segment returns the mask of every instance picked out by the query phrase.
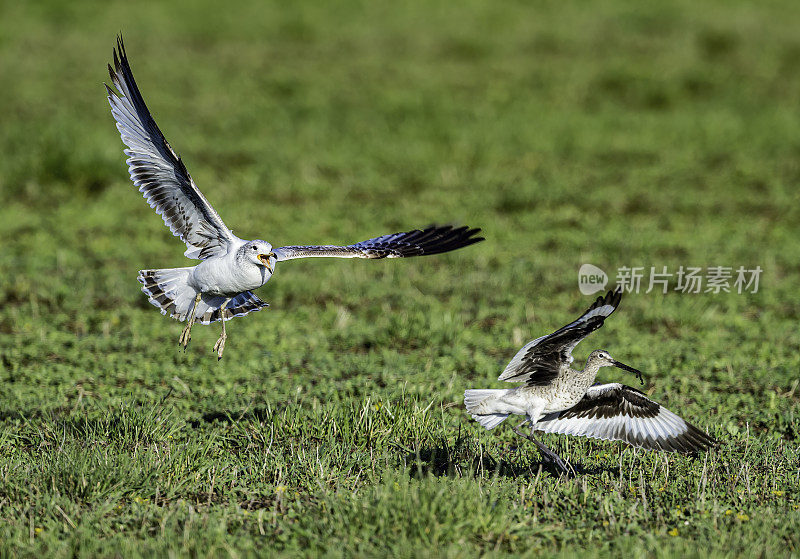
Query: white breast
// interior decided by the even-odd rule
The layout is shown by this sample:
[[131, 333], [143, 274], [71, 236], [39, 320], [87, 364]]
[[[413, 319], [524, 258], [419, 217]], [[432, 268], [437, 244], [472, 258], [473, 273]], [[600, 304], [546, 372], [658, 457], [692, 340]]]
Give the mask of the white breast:
[[264, 267], [249, 263], [240, 263], [235, 260], [234, 255], [232, 254], [205, 260], [195, 267], [190, 283], [194, 288], [203, 292], [218, 295], [233, 295], [258, 288], [265, 284], [271, 278], [271, 273]]

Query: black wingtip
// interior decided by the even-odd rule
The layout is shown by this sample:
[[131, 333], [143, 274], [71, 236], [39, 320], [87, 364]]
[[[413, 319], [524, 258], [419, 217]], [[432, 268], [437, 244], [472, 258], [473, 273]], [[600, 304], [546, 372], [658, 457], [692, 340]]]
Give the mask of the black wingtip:
[[693, 457], [698, 457], [700, 453], [718, 447], [719, 443], [716, 439], [691, 424], [687, 423], [688, 429], [679, 437], [685, 448], [686, 449], [678, 452]]
[[588, 312], [599, 307], [607, 305], [613, 306], [615, 310], [619, 307], [622, 297], [623, 292], [619, 286], [614, 289], [610, 290], [604, 295], [599, 295], [586, 312]]
[[126, 57], [124, 44], [122, 32], [121, 31], [117, 34], [116, 41], [117, 45], [117, 49], [119, 52], [121, 58], [125, 58]]
[[595, 308], [606, 305], [612, 305], [615, 309], [618, 308], [621, 301], [623, 292], [619, 286], [618, 286], [613, 289], [608, 291], [604, 296], [598, 296], [595, 302], [592, 306], [592, 308]]
[[109, 73], [113, 82], [115, 75], [122, 72], [123, 67], [129, 67], [129, 65], [123, 40], [122, 31], [116, 36], [116, 47], [112, 50], [113, 62], [113, 70], [110, 63], [109, 65]]
[[608, 291], [605, 297], [606, 301], [606, 304], [612, 304], [617, 307], [621, 301], [623, 293], [623, 289], [621, 285], [616, 285], [614, 288]]
[[481, 232], [481, 228], [471, 228], [465, 225], [457, 226], [450, 224], [441, 225], [432, 224], [422, 229], [417, 229], [404, 233], [402, 240], [407, 246], [400, 256], [415, 256], [439, 254], [463, 248], [486, 239], [475, 236]]

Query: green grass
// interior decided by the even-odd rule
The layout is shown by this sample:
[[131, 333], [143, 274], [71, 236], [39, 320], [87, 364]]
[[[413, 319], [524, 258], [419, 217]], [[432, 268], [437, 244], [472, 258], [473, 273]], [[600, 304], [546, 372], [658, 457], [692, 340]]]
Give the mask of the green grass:
[[[800, 204], [800, 7], [796, 2], [512, 3], [264, 3], [5, 3], [0, 24], [0, 556], [244, 556], [249, 554], [451, 556], [516, 554], [534, 556], [768, 556], [797, 554], [800, 543], [800, 333]], [[500, 386], [496, 377], [522, 343], [566, 323], [589, 303], [577, 290], [577, 269], [586, 261], [613, 272], [620, 266], [761, 266], [764, 270], [758, 294], [631, 294], [611, 321], [575, 351], [580, 361], [596, 346], [646, 372], [648, 394], [719, 438], [720, 448], [697, 459], [635, 451], [620, 444], [546, 436], [546, 442], [586, 471], [573, 481], [540, 474], [537, 453], [505, 427], [486, 433], [466, 415], [461, 403], [464, 388]], [[181, 326], [159, 315], [138, 289], [137, 269], [184, 265], [183, 249], [128, 181], [120, 142], [101, 87], [116, 33], [121, 30], [142, 92], [165, 134], [211, 202], [238, 235], [283, 244], [354, 241], [405, 228], [450, 221], [483, 227], [487, 241], [454, 254], [398, 262], [302, 261], [284, 264], [260, 294], [272, 307], [231, 323], [225, 357], [219, 364], [211, 352], [219, 327], [196, 328], [188, 353], [175, 348]], [[598, 380], [636, 380], [605, 368]]]

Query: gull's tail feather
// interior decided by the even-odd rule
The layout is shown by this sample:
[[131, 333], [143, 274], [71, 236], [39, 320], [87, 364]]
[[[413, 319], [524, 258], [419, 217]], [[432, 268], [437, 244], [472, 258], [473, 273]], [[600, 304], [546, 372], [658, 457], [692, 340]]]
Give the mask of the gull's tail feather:
[[[143, 284], [142, 291], [147, 294], [150, 302], [161, 310], [162, 314], [168, 315], [180, 321], [186, 320], [194, 304], [198, 292], [187, 283], [193, 267], [169, 269], [143, 270], [139, 272], [138, 281]], [[226, 320], [259, 310], [269, 305], [248, 291], [239, 294], [230, 299], [224, 310]], [[195, 311], [196, 321], [206, 325], [221, 320], [221, 307], [228, 297], [203, 294]]]
[[509, 414], [497, 413], [493, 413], [487, 401], [503, 395], [507, 393], [508, 389], [471, 389], [465, 391], [465, 395], [464, 402], [467, 410], [475, 420], [488, 430], [492, 429], [501, 423], [507, 418]]
[[161, 310], [161, 313], [181, 321], [186, 319], [194, 303], [197, 293], [195, 289], [188, 285], [188, 279], [192, 271], [191, 267], [182, 268], [147, 270], [140, 271], [137, 279], [143, 285], [142, 290], [148, 297], [150, 302]]

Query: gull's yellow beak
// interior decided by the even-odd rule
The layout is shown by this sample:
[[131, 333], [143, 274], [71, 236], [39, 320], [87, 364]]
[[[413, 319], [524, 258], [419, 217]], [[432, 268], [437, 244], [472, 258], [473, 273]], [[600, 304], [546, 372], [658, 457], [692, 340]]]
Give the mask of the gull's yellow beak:
[[274, 257], [274, 253], [270, 253], [269, 255], [261, 254], [258, 255], [258, 258], [262, 263], [269, 271], [271, 273], [273, 273], [273, 269], [270, 262], [270, 257]]

